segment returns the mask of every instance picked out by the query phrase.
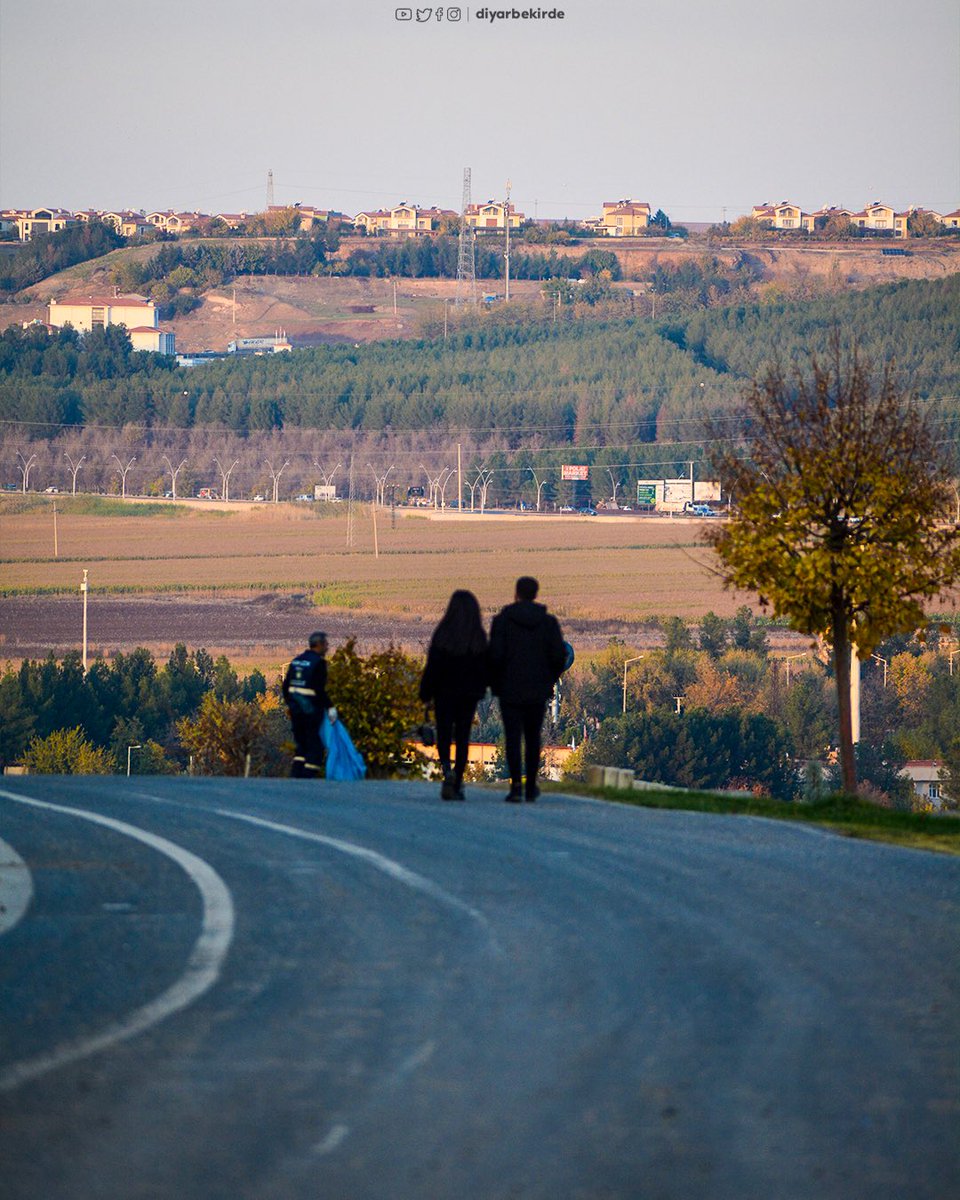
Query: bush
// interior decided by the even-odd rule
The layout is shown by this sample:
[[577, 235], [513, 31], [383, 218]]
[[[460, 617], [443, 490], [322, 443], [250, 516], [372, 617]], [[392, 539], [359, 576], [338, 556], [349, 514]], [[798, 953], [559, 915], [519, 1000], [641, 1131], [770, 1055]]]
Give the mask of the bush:
[[34, 737], [23, 758], [23, 764], [31, 774], [64, 774], [75, 775], [88, 774], [105, 775], [114, 773], [114, 760], [109, 751], [92, 745], [79, 726], [71, 729], [56, 730], [44, 738]]
[[335, 651], [329, 660], [328, 692], [358, 751], [364, 756], [369, 776], [386, 777], [406, 774], [421, 763], [420, 757], [405, 740], [405, 736], [422, 718], [423, 711], [418, 692], [422, 664], [395, 646], [362, 658], [357, 652], [354, 639], [350, 639]]

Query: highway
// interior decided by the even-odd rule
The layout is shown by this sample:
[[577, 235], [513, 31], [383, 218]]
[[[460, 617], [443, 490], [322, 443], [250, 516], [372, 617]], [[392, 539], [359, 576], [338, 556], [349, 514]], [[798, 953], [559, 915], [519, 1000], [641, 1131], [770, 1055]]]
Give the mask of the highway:
[[0, 1190], [5, 1200], [824, 1200], [943, 1200], [960, 1186], [959, 861], [772, 821], [627, 808], [549, 793], [527, 806], [504, 805], [501, 792], [470, 788], [466, 804], [441, 804], [435, 787], [417, 783], [33, 776], [0, 780]]

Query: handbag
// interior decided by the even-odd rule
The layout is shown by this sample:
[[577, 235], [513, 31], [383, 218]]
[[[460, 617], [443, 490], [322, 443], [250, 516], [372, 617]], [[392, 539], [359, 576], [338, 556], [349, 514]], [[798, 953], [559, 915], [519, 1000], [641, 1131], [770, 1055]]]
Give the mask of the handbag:
[[351, 738], [341, 719], [332, 721], [326, 715], [321, 723], [320, 734], [326, 753], [326, 779], [331, 780], [347, 781], [363, 779], [366, 774], [366, 766], [363, 758], [354, 746]]

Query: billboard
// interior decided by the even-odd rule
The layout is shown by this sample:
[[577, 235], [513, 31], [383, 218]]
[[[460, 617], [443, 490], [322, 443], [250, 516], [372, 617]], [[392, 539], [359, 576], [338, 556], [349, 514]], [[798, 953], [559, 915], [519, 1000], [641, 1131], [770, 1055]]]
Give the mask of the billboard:
[[561, 480], [585, 481], [589, 479], [589, 466], [585, 465], [575, 465], [565, 464], [561, 466]]

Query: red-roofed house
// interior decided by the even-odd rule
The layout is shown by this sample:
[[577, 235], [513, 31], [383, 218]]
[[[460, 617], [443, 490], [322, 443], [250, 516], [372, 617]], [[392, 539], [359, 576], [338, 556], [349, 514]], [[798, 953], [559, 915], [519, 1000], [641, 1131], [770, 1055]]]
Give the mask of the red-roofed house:
[[814, 228], [814, 215], [803, 212], [800, 207], [787, 201], [772, 205], [765, 203], [752, 209], [751, 216], [756, 220], [769, 222], [771, 227], [778, 230], [796, 231], [803, 230], [812, 232]]
[[134, 349], [170, 354], [176, 353], [174, 334], [160, 329], [157, 309], [153, 302], [140, 295], [116, 293], [112, 295], [93, 295], [68, 297], [61, 301], [51, 300], [49, 306], [49, 324], [57, 328], [69, 325], [81, 332], [88, 332], [95, 328], [105, 328], [112, 325], [126, 326]]
[[650, 223], [651, 209], [650, 204], [627, 199], [622, 199], [617, 201], [603, 202], [599, 226], [607, 236], [634, 236], [648, 228]]

